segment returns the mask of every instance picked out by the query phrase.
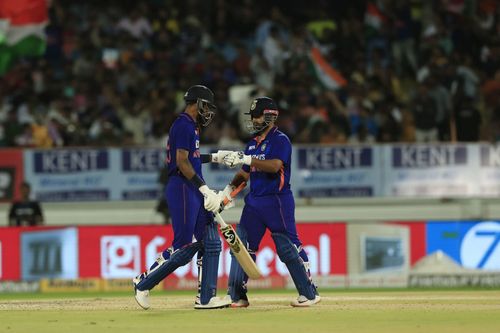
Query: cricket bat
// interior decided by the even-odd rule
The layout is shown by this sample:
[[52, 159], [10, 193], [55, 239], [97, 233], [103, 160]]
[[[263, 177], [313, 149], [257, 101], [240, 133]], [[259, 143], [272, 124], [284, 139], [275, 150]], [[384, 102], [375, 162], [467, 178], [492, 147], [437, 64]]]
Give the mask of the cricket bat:
[[[219, 225], [221, 233], [224, 238], [228, 244], [234, 256], [239, 263], [242, 268], [249, 277], [253, 279], [257, 279], [263, 276], [253, 260], [247, 250], [246, 244], [243, 244], [235, 231], [231, 226], [226, 224], [219, 212], [214, 214], [215, 218]], [[246, 183], [243, 183], [231, 193], [231, 197], [233, 198], [245, 187]], [[226, 205], [229, 200], [225, 199], [223, 204]]]

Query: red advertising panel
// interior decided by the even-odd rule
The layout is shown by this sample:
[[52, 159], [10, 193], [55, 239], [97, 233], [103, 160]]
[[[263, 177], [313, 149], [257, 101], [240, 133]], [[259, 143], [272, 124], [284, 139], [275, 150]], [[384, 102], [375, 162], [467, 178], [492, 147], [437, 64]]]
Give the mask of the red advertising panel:
[[111, 226], [79, 227], [79, 248], [80, 258], [79, 267], [80, 277], [85, 278], [93, 277], [112, 278], [128, 278], [134, 276], [143, 270], [156, 259], [156, 254], [172, 244], [173, 232], [171, 226], [150, 226]]
[[[171, 245], [173, 235], [172, 226], [147, 225], [149, 226], [89, 226], [77, 227], [78, 251], [78, 267], [77, 271], [80, 278], [97, 278], [112, 279], [131, 278], [151, 265], [159, 252]], [[345, 275], [347, 271], [346, 264], [346, 228], [344, 223], [312, 223], [298, 225], [298, 232], [310, 260], [310, 268], [313, 275], [321, 276], [338, 275]], [[26, 264], [31, 268], [28, 258], [21, 258], [20, 242], [21, 236], [25, 231], [47, 231], [55, 228], [40, 227], [36, 228], [0, 228], [0, 280], [20, 280], [22, 264]], [[264, 277], [259, 283], [262, 287], [279, 287], [283, 285], [288, 273], [285, 265], [279, 260], [270, 234], [266, 233], [257, 255], [257, 263]], [[178, 268], [166, 282], [168, 288], [191, 288], [196, 285], [197, 267], [194, 259], [188, 265]], [[219, 277], [221, 281], [225, 281], [228, 277], [231, 260], [230, 252], [226, 244], [223, 240], [223, 251], [220, 258]]]
[[23, 180], [23, 155], [21, 150], [8, 149], [6, 150], [0, 150], [0, 202], [10, 201], [20, 199], [20, 193], [19, 191], [20, 185]]
[[20, 245], [20, 232], [23, 228], [8, 228], [0, 227], [0, 280], [19, 280], [21, 275]]
[[403, 225], [409, 228], [410, 240], [410, 266], [413, 266], [415, 263], [426, 255], [426, 222], [422, 221], [421, 222], [409, 221], [395, 223], [399, 225]]
[[[142, 271], [154, 262], [157, 253], [171, 245], [173, 234], [171, 226], [105, 226], [101, 227], [79, 227], [80, 277], [129, 278]], [[298, 231], [304, 247], [309, 256], [311, 271], [314, 275], [346, 274], [345, 224], [314, 223], [316, 224], [298, 224]], [[278, 259], [272, 239], [268, 232], [264, 237], [257, 255], [257, 263], [264, 277], [276, 277], [288, 275], [285, 265]], [[196, 265], [193, 261], [187, 265], [178, 269], [173, 273], [176, 277], [184, 279], [192, 279], [198, 274]], [[220, 277], [228, 277], [231, 258], [226, 244], [223, 242], [223, 250], [219, 272]]]

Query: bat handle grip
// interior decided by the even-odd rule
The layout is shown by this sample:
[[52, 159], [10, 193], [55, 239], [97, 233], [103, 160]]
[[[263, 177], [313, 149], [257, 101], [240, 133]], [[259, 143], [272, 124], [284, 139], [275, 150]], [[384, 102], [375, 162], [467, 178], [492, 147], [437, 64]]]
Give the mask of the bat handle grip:
[[216, 212], [217, 213], [214, 213], [215, 218], [221, 227], [223, 228], [227, 227], [227, 225], [221, 216], [220, 213]]

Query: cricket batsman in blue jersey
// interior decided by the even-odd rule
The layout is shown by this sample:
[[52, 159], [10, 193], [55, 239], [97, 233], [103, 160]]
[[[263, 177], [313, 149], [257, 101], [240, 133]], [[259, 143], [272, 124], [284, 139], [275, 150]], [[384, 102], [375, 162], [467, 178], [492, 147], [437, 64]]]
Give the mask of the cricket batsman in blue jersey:
[[[274, 101], [267, 97], [259, 97], [252, 102], [249, 113], [250, 119], [247, 126], [252, 133], [256, 135], [247, 145], [244, 152], [233, 152], [223, 157], [222, 164], [231, 167], [243, 166], [228, 186], [233, 189], [250, 179], [250, 191], [244, 199], [245, 204], [237, 231], [243, 242], [248, 242], [248, 249], [253, 259], [266, 230], [270, 230], [279, 258], [287, 267], [295, 285], [299, 295], [297, 299], [292, 301], [291, 305], [295, 307], [306, 307], [318, 303], [321, 299], [311, 279], [307, 255], [298, 237], [295, 222], [295, 207], [294, 198], [290, 187], [292, 146], [288, 137], [275, 126], [279, 111]], [[229, 280], [228, 293], [232, 302], [231, 307], [245, 307], [249, 305], [246, 285], [248, 278], [236, 260], [232, 258]]]
[[210, 309], [228, 307], [231, 302], [226, 299], [216, 297], [218, 267], [221, 244], [213, 213], [219, 210], [223, 199], [222, 192], [217, 193], [209, 188], [203, 180], [201, 166], [205, 162], [221, 162], [223, 156], [229, 152], [220, 151], [217, 153], [204, 155], [200, 154], [199, 126], [207, 126], [215, 114], [214, 94], [208, 87], [197, 85], [189, 88], [184, 96], [186, 105], [185, 109], [174, 122], [169, 132], [166, 162], [168, 167], [169, 179], [165, 192], [165, 196], [171, 213], [174, 236], [171, 247], [159, 254], [155, 263], [146, 271], [133, 279], [135, 298], [138, 304], [145, 309], [150, 308], [149, 297], [149, 291], [179, 267], [185, 265], [191, 261], [194, 255], [198, 252], [199, 280], [199, 293], [195, 303], [195, 309]]

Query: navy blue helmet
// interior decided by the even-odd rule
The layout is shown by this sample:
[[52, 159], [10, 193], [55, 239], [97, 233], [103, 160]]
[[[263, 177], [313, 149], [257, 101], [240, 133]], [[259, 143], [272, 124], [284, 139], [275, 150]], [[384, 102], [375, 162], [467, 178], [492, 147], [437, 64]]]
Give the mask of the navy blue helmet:
[[201, 85], [194, 85], [189, 88], [184, 95], [184, 99], [187, 104], [192, 104], [196, 103], [198, 108], [199, 122], [204, 127], [208, 125], [212, 120], [214, 116], [217, 109], [216, 105], [214, 103], [214, 93], [210, 89], [205, 86]]
[[[277, 120], [279, 113], [277, 106], [273, 99], [266, 97], [259, 97], [254, 99], [250, 107], [249, 112], [244, 113], [250, 116], [250, 120], [247, 121], [246, 126], [249, 131], [253, 134], [259, 135], [273, 122]], [[263, 122], [257, 122], [253, 120], [261, 117], [264, 116]]]

